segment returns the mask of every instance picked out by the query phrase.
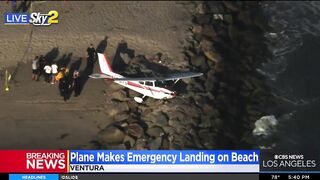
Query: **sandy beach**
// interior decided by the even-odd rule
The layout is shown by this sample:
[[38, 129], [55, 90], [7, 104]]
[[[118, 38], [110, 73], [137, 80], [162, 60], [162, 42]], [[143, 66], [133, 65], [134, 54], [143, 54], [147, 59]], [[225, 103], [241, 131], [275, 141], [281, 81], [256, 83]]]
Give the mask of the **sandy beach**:
[[[0, 116], [0, 149], [68, 149], [80, 147], [88, 143], [104, 127], [113, 121], [106, 117], [105, 107], [105, 97], [111, 87], [120, 89], [122, 87], [101, 81], [87, 80], [81, 95], [76, 98], [72, 97], [65, 103], [59, 95], [58, 86], [44, 83], [42, 77], [40, 82], [31, 81], [31, 60], [36, 55], [47, 55], [53, 61], [57, 61], [64, 55], [73, 54], [65, 65], [69, 65], [83, 57], [82, 64], [79, 69], [83, 69], [85, 65], [86, 49], [91, 42], [96, 46], [108, 35], [107, 46], [105, 50], [111, 60], [115, 53], [118, 43], [122, 40], [126, 41], [129, 48], [134, 50], [136, 55], [141, 54], [152, 56], [159, 52], [176, 60], [175, 64], [184, 61], [181, 51], [190, 21], [190, 13], [181, 4], [174, 2], [93, 2], [56, 1], [52, 2], [41, 1], [34, 3], [29, 7], [28, 11], [45, 13], [53, 9], [59, 11], [59, 24], [43, 27], [36, 27], [31, 25], [19, 26], [4, 26], [2, 17], [0, 21], [0, 65], [1, 69]], [[4, 92], [4, 69], [8, 69], [10, 74], [13, 74], [13, 79], [10, 84], [10, 92]], [[10, 12], [10, 3], [0, 2], [0, 13]], [[58, 49], [53, 56], [50, 52], [54, 48]], [[97, 63], [94, 72], [98, 71]]]
[[[153, 55], [159, 52], [161, 52], [177, 60], [183, 60], [181, 50], [191, 19], [190, 13], [181, 4], [174, 2], [138, 2], [132, 2], [126, 1], [114, 2], [110, 1], [104, 2], [99, 1], [77, 2], [59, 1], [53, 2], [41, 1], [39, 2], [34, 2], [28, 11], [45, 13], [51, 10], [57, 10], [59, 14], [59, 24], [52, 25], [48, 27], [37, 27], [29, 25], [21, 26], [7, 26], [3, 25], [3, 17], [0, 21], [0, 47], [1, 51], [0, 62], [0, 67], [15, 65], [16, 62], [29, 60], [39, 54], [45, 54], [55, 47], [59, 48], [60, 53], [73, 53], [73, 55], [81, 57], [86, 55], [85, 50], [91, 42], [96, 45], [107, 36], [109, 37], [106, 53], [112, 57], [120, 40], [125, 40], [130, 48], [134, 49], [137, 54]], [[10, 3], [1, 2], [0, 13], [10, 12]]]

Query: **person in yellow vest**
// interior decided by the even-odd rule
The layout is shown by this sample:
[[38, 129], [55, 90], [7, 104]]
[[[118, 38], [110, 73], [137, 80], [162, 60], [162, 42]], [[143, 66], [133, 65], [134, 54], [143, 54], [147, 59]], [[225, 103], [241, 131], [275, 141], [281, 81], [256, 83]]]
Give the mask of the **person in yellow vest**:
[[69, 71], [69, 69], [64, 67], [62, 67], [59, 72], [56, 76], [55, 78], [56, 82], [58, 82], [63, 78], [68, 75]]

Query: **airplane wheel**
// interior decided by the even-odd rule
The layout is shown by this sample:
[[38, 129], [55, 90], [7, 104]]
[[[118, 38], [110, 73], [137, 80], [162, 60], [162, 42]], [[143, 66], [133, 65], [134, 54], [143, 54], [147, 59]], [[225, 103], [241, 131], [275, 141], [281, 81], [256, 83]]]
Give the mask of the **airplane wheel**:
[[134, 99], [137, 103], [141, 104], [143, 101], [144, 100], [140, 97], [134, 97]]

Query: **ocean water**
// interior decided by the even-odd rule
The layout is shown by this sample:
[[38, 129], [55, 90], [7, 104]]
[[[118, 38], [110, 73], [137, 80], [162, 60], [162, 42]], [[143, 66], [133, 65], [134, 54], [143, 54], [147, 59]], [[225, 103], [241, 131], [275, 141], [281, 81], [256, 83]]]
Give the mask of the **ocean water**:
[[269, 18], [269, 25], [274, 28], [274, 32], [265, 34], [267, 44], [273, 55], [258, 71], [268, 77], [267, 83], [273, 94], [284, 102], [281, 106], [270, 111], [270, 115], [275, 115], [277, 122], [273, 129], [272, 133], [263, 141], [258, 142], [260, 147], [271, 148], [282, 150], [288, 150], [296, 152], [304, 152], [320, 154], [320, 56], [320, 2], [300, 1], [302, 2], [262, 2], [264, 14]]

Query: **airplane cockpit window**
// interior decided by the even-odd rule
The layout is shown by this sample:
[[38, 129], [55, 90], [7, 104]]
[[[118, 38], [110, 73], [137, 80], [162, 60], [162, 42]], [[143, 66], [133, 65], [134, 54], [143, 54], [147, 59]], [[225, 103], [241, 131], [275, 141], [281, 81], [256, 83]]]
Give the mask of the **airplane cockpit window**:
[[146, 83], [143, 81], [139, 81], [140, 84], [144, 85]]
[[154, 83], [150, 81], [146, 81], [145, 84], [146, 85], [150, 86], [154, 86]]
[[158, 87], [165, 87], [166, 85], [165, 81], [155, 81], [155, 86]]

